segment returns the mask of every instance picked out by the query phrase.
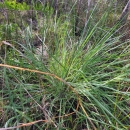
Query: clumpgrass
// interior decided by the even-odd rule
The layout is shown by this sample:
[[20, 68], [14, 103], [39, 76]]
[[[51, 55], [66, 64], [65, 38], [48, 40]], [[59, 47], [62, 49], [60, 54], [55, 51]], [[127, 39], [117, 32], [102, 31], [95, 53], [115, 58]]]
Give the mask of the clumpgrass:
[[[48, 46], [47, 52], [49, 57], [45, 60], [43, 54], [40, 56], [35, 53], [35, 48], [32, 44], [33, 40], [33, 31], [31, 26], [22, 31], [21, 39], [17, 42], [14, 38], [12, 41], [2, 42], [2, 46], [10, 46], [10, 48], [4, 48], [0, 66], [4, 66], [0, 70], [0, 78], [1, 88], [0, 92], [1, 96], [0, 103], [1, 107], [0, 111], [0, 115], [2, 115], [0, 127], [3, 127], [12, 129], [17, 126], [17, 129], [36, 129], [40, 130], [47, 129], [71, 130], [86, 129], [93, 130], [100, 129], [111, 130], [115, 129], [120, 130], [129, 129], [130, 111], [129, 107], [130, 103], [130, 95], [129, 91], [130, 81], [129, 76], [130, 78], [130, 50], [129, 39], [125, 42], [121, 42], [120, 39], [123, 35], [118, 35], [118, 30], [120, 26], [120, 23], [115, 24], [112, 28], [100, 25], [106, 18], [106, 12], [94, 26], [94, 9], [88, 22], [80, 36], [76, 37], [73, 32], [73, 28], [71, 24], [71, 14], [68, 16], [61, 16], [49, 17], [43, 16], [44, 20], [38, 31], [37, 35], [42, 42], [42, 46], [44, 50], [44, 45]], [[2, 64], [7, 64], [7, 66]], [[13, 45], [10, 43], [13, 42]]]

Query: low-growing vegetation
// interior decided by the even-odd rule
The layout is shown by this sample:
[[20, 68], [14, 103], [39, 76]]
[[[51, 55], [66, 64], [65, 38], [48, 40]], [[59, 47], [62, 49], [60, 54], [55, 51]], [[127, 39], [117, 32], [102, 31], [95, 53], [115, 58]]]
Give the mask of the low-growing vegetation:
[[102, 0], [90, 2], [85, 0], [65, 1], [61, 0], [47, 1], [27, 1], [5, 0], [0, 3], [1, 10], [0, 17], [0, 98], [0, 129], [5, 130], [9, 129], [28, 130], [130, 130], [130, 44], [130, 30], [129, 17], [122, 20], [121, 13], [127, 2], [125, 3], [118, 1], [106, 1]]

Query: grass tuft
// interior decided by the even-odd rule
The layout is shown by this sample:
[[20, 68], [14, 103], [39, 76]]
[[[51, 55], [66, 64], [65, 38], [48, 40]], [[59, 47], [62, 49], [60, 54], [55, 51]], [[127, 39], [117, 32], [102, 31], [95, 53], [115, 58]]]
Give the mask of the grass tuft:
[[[0, 127], [3, 129], [30, 129], [41, 130], [45, 129], [74, 130], [82, 129], [95, 130], [114, 130], [126, 130], [130, 128], [129, 122], [130, 118], [130, 108], [129, 110], [130, 102], [130, 91], [129, 93], [130, 85], [130, 42], [129, 38], [125, 41], [122, 40], [125, 34], [118, 32], [123, 28], [120, 23], [114, 24], [111, 28], [107, 22], [107, 17], [111, 10], [109, 9], [101, 15], [100, 19], [96, 17], [96, 12], [99, 6], [98, 3], [91, 12], [89, 19], [86, 23], [81, 25], [81, 32], [79, 36], [75, 36], [75, 7], [76, 3], [74, 3], [68, 15], [63, 13], [53, 15], [53, 8], [48, 3], [46, 7], [42, 5], [38, 6], [33, 3], [34, 8], [30, 25], [27, 21], [21, 21], [21, 26], [15, 21], [16, 15], [14, 18], [7, 26], [3, 23], [0, 27], [0, 32], [1, 40], [0, 45], [1, 49], [0, 64], [0, 82], [1, 86], [0, 93], [1, 96], [0, 101]], [[33, 22], [37, 23], [37, 27], [33, 29]], [[40, 12], [41, 6], [45, 9]], [[34, 16], [37, 18], [33, 21]]]

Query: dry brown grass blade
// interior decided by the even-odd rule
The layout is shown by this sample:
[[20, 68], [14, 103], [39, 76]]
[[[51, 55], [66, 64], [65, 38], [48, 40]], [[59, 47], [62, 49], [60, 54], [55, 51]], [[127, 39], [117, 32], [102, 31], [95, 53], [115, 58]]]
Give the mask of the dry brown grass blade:
[[13, 127], [4, 128], [0, 128], [0, 130], [10, 130], [22, 127], [27, 126], [28, 126], [41, 122], [48, 122], [45, 120], [40, 120], [31, 122], [28, 123], [24, 123], [20, 125]]
[[2, 41], [3, 44], [13, 47], [13, 45], [6, 41]]
[[37, 70], [33, 70], [25, 68], [17, 67], [18, 66], [13, 66], [5, 64], [0, 64], [1, 67], [11, 68], [14, 69], [19, 69], [17, 70], [32, 72], [41, 74], [51, 76], [58, 80], [62, 82], [70, 88], [76, 95], [78, 99], [78, 102], [81, 107], [81, 108], [88, 119], [90, 123], [93, 127], [94, 130], [96, 130], [96, 127], [95, 126], [88, 115], [83, 106], [79, 95], [77, 91], [64, 80], [63, 79], [59, 77], [54, 74], [46, 72], [39, 71]]

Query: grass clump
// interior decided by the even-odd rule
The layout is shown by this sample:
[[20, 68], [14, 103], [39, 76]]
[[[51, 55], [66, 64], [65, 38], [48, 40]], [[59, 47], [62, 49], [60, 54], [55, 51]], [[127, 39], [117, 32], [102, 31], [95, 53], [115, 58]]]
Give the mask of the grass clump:
[[107, 11], [96, 23], [94, 17], [96, 8], [93, 10], [91, 16], [81, 32], [80, 36], [75, 36], [73, 23], [74, 19], [73, 13], [70, 11], [69, 15], [53, 15], [52, 13], [48, 14], [39, 14], [35, 8], [35, 15], [37, 19], [37, 30], [33, 30], [33, 22], [21, 28], [14, 27], [13, 30], [17, 29], [17, 39], [11, 32], [7, 38], [8, 32], [0, 33], [3, 36], [1, 40], [1, 48], [0, 67], [0, 78], [1, 88], [0, 92], [1, 96], [0, 101], [1, 128], [33, 129], [41, 130], [45, 129], [74, 130], [82, 129], [97, 130], [109, 129], [126, 130], [130, 128], [129, 122], [130, 118], [129, 112], [130, 98], [129, 88], [130, 84], [130, 50], [129, 39], [124, 42], [120, 41], [123, 34], [119, 35], [119, 31], [121, 27], [119, 22], [111, 28], [105, 24]]

